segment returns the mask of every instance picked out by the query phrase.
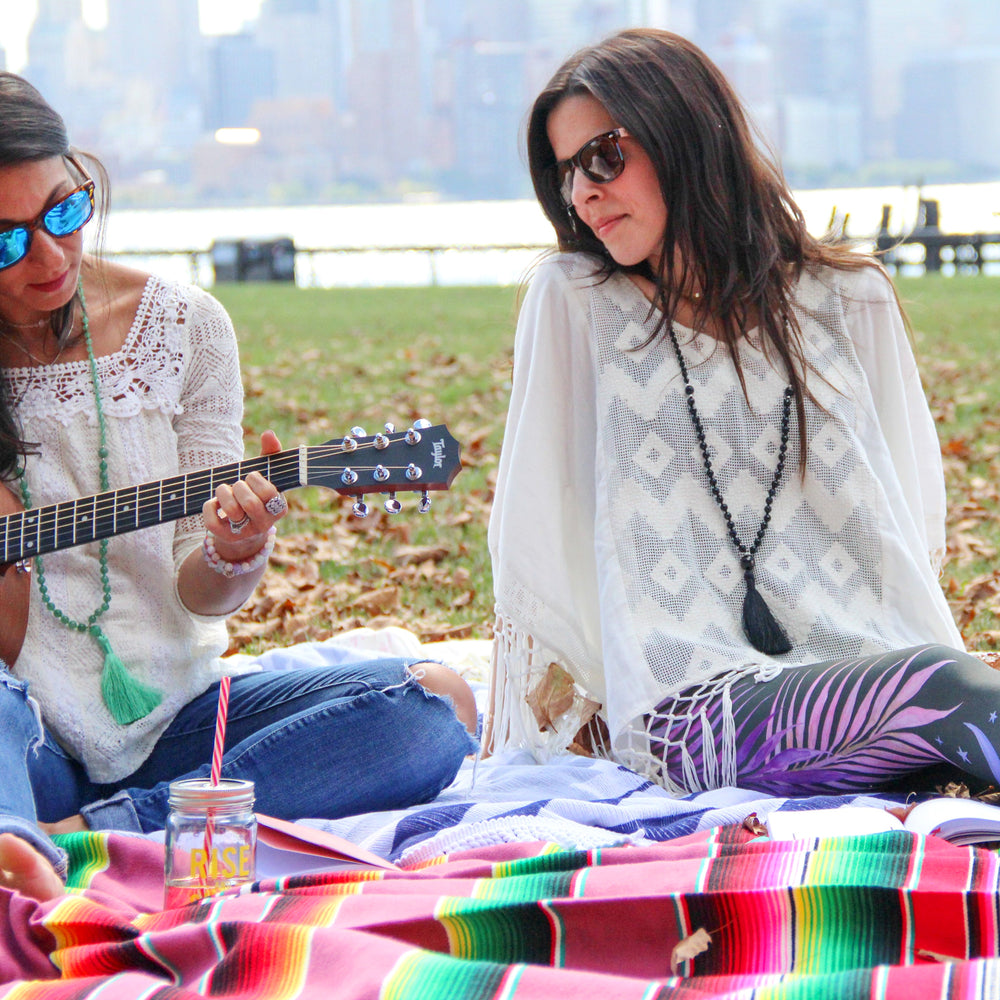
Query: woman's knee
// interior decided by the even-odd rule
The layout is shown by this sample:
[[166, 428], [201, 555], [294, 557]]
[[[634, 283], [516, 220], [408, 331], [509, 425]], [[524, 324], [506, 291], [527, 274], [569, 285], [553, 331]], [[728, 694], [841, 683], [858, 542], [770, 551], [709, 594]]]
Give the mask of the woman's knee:
[[454, 671], [440, 663], [426, 661], [410, 665], [407, 669], [428, 692], [447, 698], [452, 703], [455, 713], [468, 732], [475, 734], [478, 728], [478, 713], [474, 695], [468, 683]]

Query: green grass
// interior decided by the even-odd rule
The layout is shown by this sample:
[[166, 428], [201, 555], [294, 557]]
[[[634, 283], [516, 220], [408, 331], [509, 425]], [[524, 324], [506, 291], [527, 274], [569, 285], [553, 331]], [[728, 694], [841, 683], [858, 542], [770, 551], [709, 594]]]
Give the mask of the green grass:
[[[398, 622], [432, 638], [452, 628], [455, 634], [485, 637], [492, 633], [492, 586], [486, 542], [486, 528], [507, 402], [517, 293], [515, 288], [301, 289], [269, 285], [223, 285], [213, 290], [232, 315], [239, 336], [247, 395], [245, 425], [249, 439], [268, 427], [275, 430], [286, 447], [340, 438], [354, 425], [374, 434], [388, 421], [400, 429], [420, 417], [447, 425], [462, 446], [463, 470], [447, 493], [434, 493], [432, 511], [426, 518], [415, 513], [416, 498], [401, 494], [405, 512], [391, 519], [380, 513], [361, 522], [349, 517], [350, 502], [324, 490], [301, 490], [292, 495], [292, 519], [282, 532], [324, 535], [337, 525], [351, 525], [353, 547], [345, 560], [325, 559], [320, 566], [320, 578], [342, 596], [343, 612], [330, 602], [313, 608], [310, 635], [367, 623], [372, 617]], [[399, 568], [401, 554], [420, 546], [441, 546], [447, 552], [420, 573]], [[352, 599], [398, 587], [399, 599], [387, 615], [379, 605], [372, 613], [351, 607]], [[248, 452], [255, 452], [256, 444], [248, 439]]]
[[899, 279], [897, 286], [913, 326], [915, 347], [943, 449], [948, 500], [949, 553], [941, 581], [968, 644], [974, 648], [1000, 649], [1000, 367], [997, 354], [1000, 347], [1000, 288], [996, 279], [982, 276], [942, 277]]
[[[355, 424], [374, 434], [387, 420], [402, 428], [418, 417], [447, 424], [463, 446], [464, 469], [447, 494], [436, 494], [432, 514], [420, 518], [410, 500], [403, 515], [352, 522], [349, 501], [321, 490], [298, 490], [283, 535], [344, 539], [347, 525], [351, 544], [339, 559], [318, 555], [321, 585], [298, 593], [294, 600], [309, 608], [284, 630], [289, 635], [320, 635], [377, 619], [395, 621], [430, 637], [447, 633], [488, 637], [493, 618], [486, 528], [508, 397], [517, 290], [511, 287], [387, 289], [298, 289], [283, 285], [222, 285], [213, 290], [232, 315], [240, 340], [247, 397], [245, 424], [249, 438], [273, 427], [286, 447], [339, 438]], [[986, 649], [1000, 646], [999, 605], [986, 584], [992, 577], [1000, 584], [996, 554], [1000, 546], [1000, 368], [997, 364], [999, 286], [994, 278], [902, 278], [897, 285], [914, 328], [914, 341], [945, 454], [950, 510], [950, 552], [942, 582], [969, 643]], [[357, 607], [355, 597], [397, 587], [398, 601], [387, 614], [379, 605]], [[266, 644], [278, 618], [262, 611], [251, 644]], [[434, 561], [417, 573], [412, 562], [414, 546], [441, 547]]]

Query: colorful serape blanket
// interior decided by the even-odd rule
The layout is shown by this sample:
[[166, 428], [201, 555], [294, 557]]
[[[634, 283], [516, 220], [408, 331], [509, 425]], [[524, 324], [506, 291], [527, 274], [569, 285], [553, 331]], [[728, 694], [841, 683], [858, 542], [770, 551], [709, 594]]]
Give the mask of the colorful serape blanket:
[[[736, 825], [691, 834], [666, 843], [568, 851], [541, 842], [509, 844], [438, 858], [405, 872], [346, 870], [262, 882], [247, 891], [171, 910], [162, 910], [162, 847], [148, 840], [103, 832], [62, 837], [71, 854], [70, 893], [43, 905], [0, 889], [3, 916], [0, 946], [0, 996], [14, 1000], [177, 1000], [190, 997], [339, 998], [504, 1000], [724, 998], [963, 998], [1000, 996], [1000, 862], [995, 854], [905, 832], [774, 843]], [[705, 949], [681, 962], [674, 949], [702, 928], [712, 939]]]

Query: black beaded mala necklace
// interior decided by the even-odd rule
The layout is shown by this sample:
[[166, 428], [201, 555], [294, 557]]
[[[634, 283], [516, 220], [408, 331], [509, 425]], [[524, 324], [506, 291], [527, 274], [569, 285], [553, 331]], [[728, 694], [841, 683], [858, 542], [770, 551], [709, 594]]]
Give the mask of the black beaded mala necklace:
[[711, 463], [705, 432], [695, 404], [693, 387], [671, 322], [666, 328], [675, 352], [685, 387], [685, 397], [701, 452], [710, 492], [723, 514], [729, 536], [737, 551], [746, 586], [742, 615], [742, 626], [748, 640], [757, 650], [770, 655], [788, 653], [792, 647], [787, 635], [770, 610], [756, 588], [754, 573], [756, 553], [771, 519], [772, 506], [781, 483], [789, 437], [791, 402], [795, 392], [792, 386], [786, 386], [783, 395], [780, 443], [776, 467], [765, 501], [763, 516], [752, 544], [748, 547], [740, 540], [731, 514], [722, 494]]

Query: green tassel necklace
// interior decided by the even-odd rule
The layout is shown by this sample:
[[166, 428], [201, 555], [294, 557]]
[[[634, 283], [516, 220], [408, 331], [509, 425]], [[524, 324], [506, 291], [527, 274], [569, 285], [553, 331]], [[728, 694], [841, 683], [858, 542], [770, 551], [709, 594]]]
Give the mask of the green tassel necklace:
[[[133, 677], [113, 650], [109, 640], [97, 621], [109, 608], [112, 597], [107, 557], [108, 539], [103, 538], [99, 544], [99, 562], [103, 599], [101, 604], [84, 622], [73, 619], [55, 606], [49, 594], [41, 554], [35, 557], [36, 570], [35, 574], [43, 603], [60, 623], [79, 632], [88, 632], [105, 653], [101, 680], [102, 697], [113, 718], [121, 725], [127, 725], [148, 715], [162, 700], [161, 694]], [[100, 385], [92, 343], [82, 284], [77, 289], [81, 307], [83, 333], [86, 345], [95, 397], [100, 432], [99, 463], [101, 493], [109, 492], [105, 417], [101, 400]], [[31, 509], [31, 497], [25, 474], [23, 470], [19, 477], [20, 492], [26, 509]]]

